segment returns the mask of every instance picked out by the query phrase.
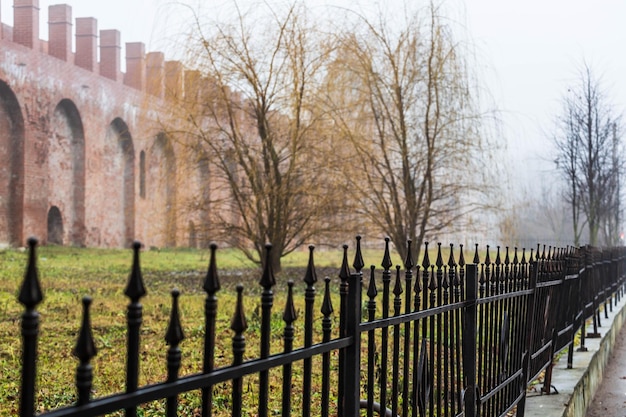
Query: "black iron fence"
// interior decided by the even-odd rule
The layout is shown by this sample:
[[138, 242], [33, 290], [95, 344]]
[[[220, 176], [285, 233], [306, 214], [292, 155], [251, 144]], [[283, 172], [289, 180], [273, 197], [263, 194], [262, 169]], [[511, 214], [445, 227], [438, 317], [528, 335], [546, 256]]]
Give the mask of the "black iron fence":
[[[216, 260], [216, 246], [212, 246], [208, 271], [203, 287], [206, 293], [204, 335], [204, 361], [201, 373], [179, 376], [183, 335], [178, 309], [178, 292], [173, 290], [170, 320], [165, 338], [167, 345], [167, 380], [142, 387], [138, 384], [142, 314], [141, 298], [146, 294], [139, 262], [140, 244], [134, 243], [134, 258], [125, 294], [131, 300], [127, 308], [127, 360], [125, 392], [92, 400], [92, 360], [96, 354], [89, 318], [90, 298], [83, 299], [83, 319], [74, 353], [78, 361], [75, 384], [76, 404], [41, 414], [48, 417], [97, 416], [124, 410], [127, 416], [136, 416], [140, 405], [155, 400], [166, 399], [166, 416], [191, 415], [191, 410], [179, 409], [178, 395], [197, 390], [202, 399], [201, 415], [241, 415], [243, 404], [253, 400], [258, 415], [351, 416], [363, 415], [440, 416], [501, 416], [513, 411], [523, 417], [528, 384], [542, 375], [544, 393], [551, 393], [551, 374], [554, 357], [566, 349], [571, 366], [575, 334], [579, 334], [583, 350], [586, 336], [583, 323], [590, 318], [599, 327], [602, 307], [608, 312], [623, 293], [625, 248], [538, 248], [534, 250], [474, 248], [471, 263], [465, 260], [464, 246], [437, 249], [433, 262], [427, 246], [420, 266], [410, 257], [393, 267], [387, 239], [380, 271], [373, 266], [366, 271], [358, 236], [351, 268], [346, 245], [337, 288], [326, 277], [320, 301], [316, 289], [317, 278], [312, 247], [304, 280], [304, 346], [294, 346], [294, 323], [298, 318], [294, 305], [293, 282], [289, 282], [281, 339], [272, 334], [273, 287], [277, 281], [268, 265], [261, 276], [260, 345], [252, 355], [246, 343], [247, 318], [243, 310], [243, 286], [237, 286], [237, 300], [230, 325], [232, 366], [215, 367], [216, 338], [217, 293], [220, 289]], [[35, 240], [29, 240], [30, 257], [18, 300], [26, 307], [22, 317], [23, 361], [20, 416], [35, 415], [39, 315], [35, 308], [43, 298], [36, 267]], [[228, 385], [231, 398], [226, 403], [213, 401], [214, 387]], [[295, 388], [292, 367], [302, 366], [301, 386]], [[280, 339], [284, 352], [270, 355], [272, 339]], [[281, 409], [268, 409], [269, 398], [281, 396]], [[269, 381], [269, 374], [278, 371], [279, 383]], [[242, 382], [250, 376], [255, 376], [253, 387]], [[340, 300], [337, 315], [332, 300]]]

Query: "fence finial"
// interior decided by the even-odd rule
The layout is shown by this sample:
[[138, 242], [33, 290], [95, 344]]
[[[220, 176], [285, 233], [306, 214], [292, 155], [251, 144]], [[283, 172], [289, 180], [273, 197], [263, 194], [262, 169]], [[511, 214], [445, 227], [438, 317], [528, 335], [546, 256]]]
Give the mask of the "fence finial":
[[93, 375], [92, 367], [89, 362], [98, 353], [94, 343], [91, 327], [90, 320], [89, 308], [92, 302], [90, 297], [86, 296], [82, 298], [83, 310], [83, 317], [78, 339], [72, 354], [79, 359], [80, 362], [77, 368], [76, 375], [76, 384], [78, 392], [78, 399], [77, 404], [82, 405], [87, 404], [90, 400], [90, 396], [92, 387]]
[[317, 277], [314, 262], [314, 252], [315, 246], [310, 244], [309, 249], [309, 255], [306, 273], [305, 272], [304, 282], [309, 286], [313, 286], [317, 281]]
[[403, 290], [400, 277], [400, 269], [401, 269], [400, 265], [396, 265], [396, 280], [394, 285], [393, 294], [397, 297], [399, 297], [403, 292]]
[[422, 266], [425, 272], [426, 271], [427, 271], [430, 266], [430, 262], [429, 258], [428, 247], [429, 242], [425, 240], [424, 245], [425, 247], [423, 260], [422, 262]]
[[476, 265], [480, 264], [480, 260], [478, 252], [478, 248], [479, 244], [477, 242], [475, 245], [475, 251], [473, 259], [473, 264], [477, 264]]
[[97, 354], [97, 350], [95, 346], [90, 323], [90, 319], [89, 308], [92, 302], [91, 297], [87, 296], [82, 298], [83, 310], [83, 314], [81, 327], [79, 331], [79, 336], [72, 354], [82, 362], [80, 363], [86, 363]]
[[383, 259], [381, 265], [385, 270], [389, 270], [393, 265], [391, 260], [389, 248], [390, 239], [389, 237], [385, 237], [385, 249]]
[[293, 287], [294, 283], [293, 280], [288, 280], [288, 294], [285, 309], [283, 315], [283, 320], [287, 325], [291, 325], [297, 318], [297, 313], [294, 306], [293, 297]]
[[176, 346], [185, 338], [180, 320], [179, 308], [178, 299], [180, 295], [180, 291], [176, 288], [171, 291], [172, 303], [170, 318], [168, 327], [166, 332], [165, 339], [168, 345], [172, 346]]
[[448, 263], [447, 262], [448, 267], [452, 269], [453, 268], [456, 266], [456, 262], [454, 256], [454, 246], [451, 242], [450, 244], [450, 249]]
[[217, 272], [216, 257], [217, 244], [211, 242], [210, 247], [210, 260], [209, 265], [203, 286], [203, 288], [209, 295], [213, 295], [221, 288]]
[[339, 276], [342, 282], [347, 281], [349, 278], [351, 274], [348, 264], [347, 251], [348, 247], [347, 243], [342, 246], [343, 250], [343, 256]]
[[269, 289], [275, 285], [276, 283], [272, 266], [271, 255], [272, 246], [269, 242], [265, 246], [265, 255], [266, 253], [265, 263], [261, 280], [260, 279], [259, 284], [265, 289]]
[[404, 266], [407, 271], [411, 270], [415, 265], [412, 255], [412, 240], [408, 238], [407, 243], [407, 252], [406, 257], [404, 261]]
[[371, 264], [370, 269], [370, 278], [368, 286], [367, 295], [370, 299], [374, 299], [377, 295], [378, 293], [375, 282], [375, 266]]
[[436, 265], [439, 271], [441, 268], [444, 264], [441, 251], [441, 242], [438, 242], [437, 245], [438, 245], [437, 256], [435, 265]]
[[362, 237], [358, 234], [356, 237], [356, 246], [355, 257], [353, 262], [353, 266], [358, 274], [360, 274], [365, 264], [363, 259], [361, 247], [361, 241]]
[[133, 250], [133, 262], [126, 289], [124, 293], [128, 297], [134, 302], [136, 302], [147, 293], [143, 281], [140, 265], [139, 255], [141, 247], [141, 242], [135, 241], [132, 246]]
[[43, 296], [38, 276], [38, 271], [36, 263], [36, 248], [38, 241], [35, 237], [30, 237], [27, 242], [29, 247], [29, 257], [24, 279], [18, 297], [19, 302], [25, 306], [28, 310], [32, 310], [38, 304], [43, 300]]
[[243, 285], [238, 284], [236, 288], [237, 292], [237, 298], [235, 312], [231, 320], [230, 329], [237, 334], [243, 333], [247, 328], [247, 321], [244, 313], [243, 302]]
[[465, 262], [463, 250], [464, 245], [463, 244], [459, 244], [460, 250], [459, 259], [458, 264], [461, 268], [465, 266]]
[[329, 277], [325, 277], [324, 282], [325, 280], [325, 287], [324, 296], [321, 308], [321, 312], [325, 317], [329, 317], [334, 311], [332, 305], [331, 297], [330, 292], [330, 279]]

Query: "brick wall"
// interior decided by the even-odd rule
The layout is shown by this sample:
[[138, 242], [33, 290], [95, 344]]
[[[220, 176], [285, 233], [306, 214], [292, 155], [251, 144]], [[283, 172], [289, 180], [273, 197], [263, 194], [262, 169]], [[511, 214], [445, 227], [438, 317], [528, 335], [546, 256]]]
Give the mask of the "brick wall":
[[[60, 210], [63, 227], [62, 244], [122, 247], [132, 239], [138, 239], [148, 246], [180, 245], [189, 242], [189, 220], [176, 217], [179, 207], [188, 196], [209, 189], [208, 185], [196, 180], [184, 188], [176, 185], [176, 170], [181, 168], [181, 150], [163, 132], [178, 121], [168, 121], [166, 97], [182, 97], [185, 80], [201, 81], [197, 73], [190, 73], [189, 78], [180, 62], [167, 61], [161, 52], [146, 52], [144, 44], [137, 42], [126, 43], [126, 74], [121, 72], [122, 33], [113, 29], [98, 31], [97, 19], [90, 17], [78, 17], [73, 21], [71, 6], [57, 5], [49, 7], [49, 43], [39, 40], [39, 0], [14, 0], [14, 26], [1, 25], [0, 38], [0, 245], [22, 245], [28, 236], [35, 235], [45, 243], [48, 236], [48, 215], [52, 208]], [[140, 171], [143, 167], [147, 195], [140, 196]], [[75, 54], [72, 50], [72, 32], [75, 28]], [[140, 153], [145, 155], [144, 165], [140, 167]], [[100, 43], [100, 61], [96, 60]]]

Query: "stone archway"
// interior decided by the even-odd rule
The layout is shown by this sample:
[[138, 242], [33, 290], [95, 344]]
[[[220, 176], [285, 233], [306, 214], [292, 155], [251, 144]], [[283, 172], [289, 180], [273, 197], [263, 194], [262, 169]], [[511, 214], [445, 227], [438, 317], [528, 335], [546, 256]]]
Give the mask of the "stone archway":
[[155, 227], [159, 229], [161, 237], [161, 241], [164, 246], [171, 247], [176, 246], [177, 223], [176, 174], [177, 170], [175, 154], [171, 142], [165, 133], [161, 132], [156, 136], [150, 151], [148, 163], [148, 195], [151, 201], [153, 208], [154, 218], [156, 222]]
[[135, 178], [134, 167], [135, 157], [133, 140], [127, 125], [121, 118], [115, 118], [108, 127], [103, 158], [104, 169], [103, 176], [104, 180], [100, 206], [102, 218], [102, 228], [103, 244], [110, 246], [128, 246], [133, 242], [135, 231], [135, 189], [134, 184]]
[[64, 232], [63, 221], [61, 213], [57, 206], [53, 206], [48, 210], [47, 221], [47, 242], [50, 244], [63, 245], [64, 241]]
[[24, 119], [16, 95], [5, 82], [0, 81], [0, 207], [0, 245], [19, 245], [23, 243], [24, 173], [24, 143], [25, 139], [24, 128]]
[[197, 237], [197, 233], [196, 228], [194, 223], [190, 220], [188, 223], [188, 247], [193, 248], [197, 248], [198, 246]]
[[67, 224], [61, 241], [73, 245], [82, 246], [85, 242], [85, 141], [82, 120], [77, 108], [71, 100], [63, 99], [55, 108], [51, 121], [51, 136], [48, 149], [48, 201], [64, 214], [67, 220]]

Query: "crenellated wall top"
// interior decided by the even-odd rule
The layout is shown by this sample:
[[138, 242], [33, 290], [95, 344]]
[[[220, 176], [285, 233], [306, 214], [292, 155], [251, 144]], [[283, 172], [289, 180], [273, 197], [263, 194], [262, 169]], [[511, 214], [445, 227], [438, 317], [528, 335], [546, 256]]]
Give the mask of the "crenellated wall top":
[[[125, 62], [126, 72], [122, 72], [121, 41], [121, 32], [115, 29], [99, 30], [97, 19], [93, 17], [79, 17], [72, 19], [72, 6], [65, 4], [50, 5], [48, 9], [48, 41], [41, 40], [39, 30], [39, 21], [40, 13], [39, 0], [13, 0], [14, 15], [13, 26], [0, 23], [0, 40], [17, 43], [40, 53], [46, 54], [130, 87], [158, 97], [181, 97], [184, 93], [183, 65], [178, 61], [166, 61], [163, 52], [146, 52], [144, 42], [126, 42], [125, 47]], [[75, 39], [75, 52], [72, 51], [72, 35]]]

